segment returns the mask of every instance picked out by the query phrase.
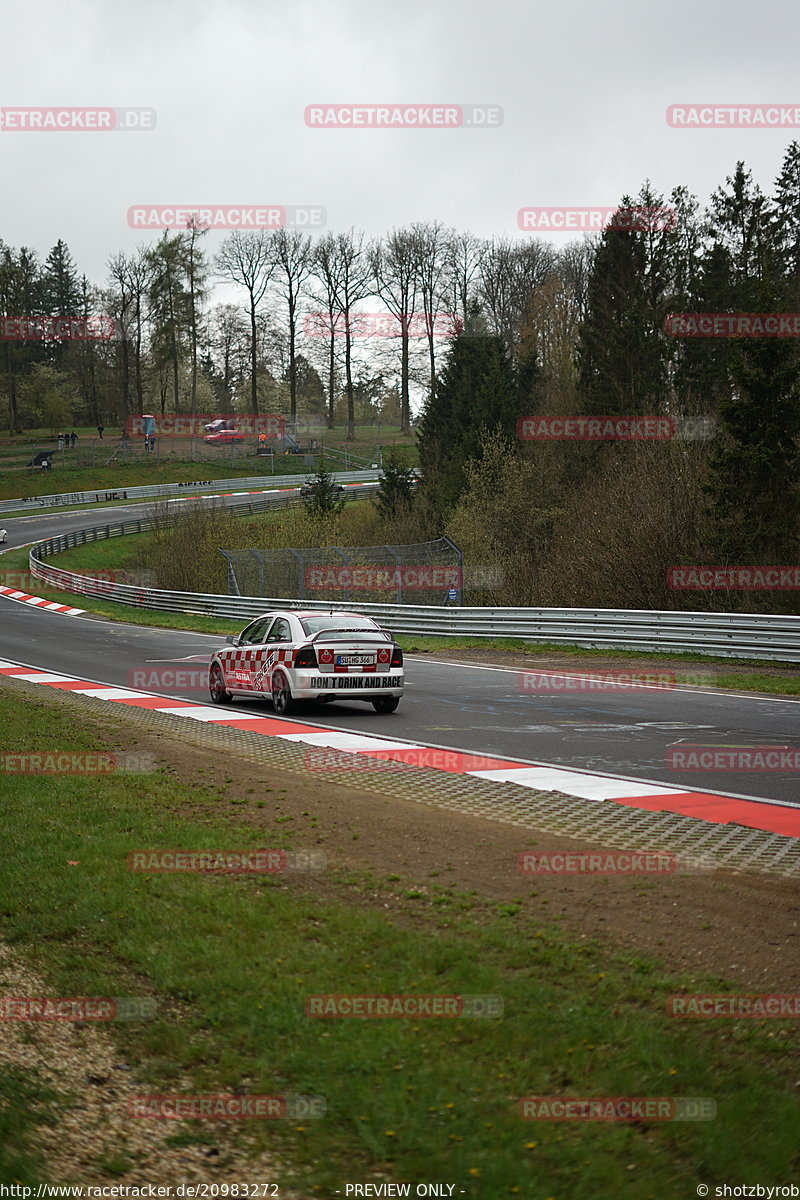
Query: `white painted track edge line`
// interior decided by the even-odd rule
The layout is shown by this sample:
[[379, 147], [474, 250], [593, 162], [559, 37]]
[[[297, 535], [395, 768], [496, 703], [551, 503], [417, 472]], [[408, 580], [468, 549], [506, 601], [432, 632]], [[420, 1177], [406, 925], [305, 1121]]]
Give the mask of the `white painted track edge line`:
[[[800, 696], [792, 697], [777, 697], [766, 693], [752, 692], [741, 692], [734, 689], [707, 689], [692, 685], [680, 684], [673, 687], [667, 687], [645, 683], [632, 683], [618, 688], [608, 687], [609, 694], [616, 695], [638, 689], [643, 689], [674, 694], [681, 691], [696, 695], [704, 695], [742, 699], [768, 700], [773, 702], [800, 703]], [[404, 658], [417, 663], [508, 673], [518, 674], [525, 668], [517, 668], [447, 661], [404, 654]], [[547, 670], [537, 671], [532, 670], [529, 672], [556, 678], [574, 677], [580, 675], [591, 677], [593, 673], [589, 671], [582, 672], [556, 671]], [[542, 696], [580, 696], [579, 692], [554, 691], [550, 693], [543, 692]], [[602, 689], [598, 688], [593, 691], [589, 689], [587, 694], [599, 694]], [[534, 696], [538, 693], [519, 693], [520, 697], [527, 696]]]
[[[538, 767], [572, 771], [590, 777], [617, 780], [625, 783], [658, 786], [675, 787], [660, 780], [643, 779], [593, 771], [578, 767], [566, 767], [562, 764], [520, 759], [508, 755], [482, 753], [479, 757], [500, 759], [510, 764], [517, 764], [521, 767]], [[792, 809], [800, 809], [800, 803], [715, 790], [707, 794], [724, 798], [735, 799]], [[303, 724], [324, 731], [353, 732], [345, 728], [325, 725], [299, 717], [279, 718], [271, 710], [262, 714], [266, 719], [285, 720], [289, 723]], [[477, 755], [476, 751], [420, 741], [419, 745], [425, 748], [466, 755]], [[184, 707], [200, 705], [200, 701], [190, 701], [160, 693], [142, 692], [142, 696], [169, 700]], [[36, 665], [15, 663], [11, 665], [42, 672], [42, 667]], [[117, 686], [106, 681], [85, 680], [105, 688]], [[409, 740], [383, 735], [386, 740], [405, 742]], [[236, 709], [227, 709], [225, 714], [235, 719]], [[698, 789], [686, 787], [684, 791], [689, 794], [698, 794]], [[246, 710], [242, 710], [243, 717], [253, 715]]]

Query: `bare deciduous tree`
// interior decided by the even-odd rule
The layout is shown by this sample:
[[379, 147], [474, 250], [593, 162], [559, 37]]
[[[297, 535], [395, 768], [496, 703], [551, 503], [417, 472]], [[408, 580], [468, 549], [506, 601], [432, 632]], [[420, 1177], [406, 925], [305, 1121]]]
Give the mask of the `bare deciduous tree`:
[[335, 361], [335, 338], [340, 329], [344, 340], [345, 383], [348, 415], [347, 440], [355, 440], [354, 391], [352, 364], [352, 340], [357, 313], [355, 305], [372, 293], [373, 287], [369, 248], [364, 243], [364, 235], [351, 229], [347, 233], [335, 235], [331, 233], [326, 234], [317, 245], [315, 257], [315, 273], [322, 282], [329, 307], [325, 316], [330, 328], [331, 347], [330, 352], [331, 371]]
[[175, 413], [180, 412], [179, 395], [180, 363], [182, 346], [185, 338], [186, 312], [186, 247], [183, 233], [171, 238], [168, 229], [159, 241], [148, 253], [148, 261], [151, 268], [149, 283], [149, 304], [153, 330], [154, 359], [157, 367], [169, 363], [171, 368], [174, 408]]
[[436, 386], [436, 361], [435, 352], [436, 336], [442, 336], [440, 306], [446, 293], [448, 233], [440, 222], [416, 223], [412, 227], [417, 257], [417, 276], [419, 292], [425, 321], [429, 363], [429, 390], [432, 395]]
[[445, 286], [454, 313], [458, 316], [462, 328], [466, 325], [470, 304], [475, 295], [474, 282], [478, 273], [485, 246], [483, 242], [471, 233], [459, 233], [453, 232], [447, 240], [445, 251]]
[[238, 385], [246, 376], [248, 368], [249, 350], [249, 340], [248, 327], [241, 309], [233, 304], [216, 305], [212, 313], [210, 331], [210, 347], [219, 371], [219, 382], [223, 395], [223, 402], [227, 410], [231, 410]]
[[108, 265], [111, 278], [111, 287], [105, 294], [105, 306], [115, 322], [119, 344], [119, 352], [122, 408], [122, 417], [125, 422], [131, 410], [131, 352], [132, 312], [134, 301], [131, 286], [128, 255], [120, 253], [110, 259]]
[[193, 214], [189, 220], [185, 237], [186, 249], [186, 271], [189, 288], [188, 295], [188, 317], [191, 371], [190, 394], [190, 410], [192, 415], [196, 414], [197, 405], [198, 311], [206, 295], [206, 284], [208, 276], [208, 266], [200, 245], [200, 239], [209, 231], [197, 223]]
[[271, 243], [274, 266], [280, 281], [280, 292], [287, 307], [288, 325], [288, 374], [290, 401], [290, 420], [295, 423], [297, 415], [297, 354], [296, 345], [298, 308], [301, 291], [313, 268], [314, 260], [311, 237], [296, 230], [278, 229], [273, 235]]
[[418, 290], [418, 274], [420, 261], [419, 240], [412, 229], [395, 229], [388, 236], [373, 247], [371, 254], [371, 266], [377, 292], [390, 313], [397, 318], [399, 325], [401, 360], [400, 390], [401, 394], [401, 434], [410, 431], [409, 361], [409, 327], [415, 312]]
[[495, 332], [502, 337], [514, 357], [519, 349], [519, 335], [534, 293], [544, 283], [551, 271], [557, 254], [550, 245], [541, 241], [533, 241], [525, 243], [514, 242], [507, 238], [497, 238], [488, 243], [480, 265], [480, 298]]
[[337, 358], [336, 351], [336, 337], [338, 317], [338, 300], [341, 289], [342, 265], [335, 249], [335, 236], [329, 232], [316, 245], [313, 258], [312, 273], [321, 285], [320, 289], [311, 289], [310, 295], [314, 303], [323, 306], [311, 315], [310, 331], [315, 337], [325, 333], [328, 340], [327, 365], [327, 426], [332, 429], [335, 421], [335, 398]]
[[272, 255], [270, 236], [266, 231], [246, 232], [236, 230], [224, 241], [215, 261], [216, 269], [222, 278], [228, 279], [246, 289], [248, 296], [248, 309], [250, 324], [251, 409], [253, 415], [258, 415], [257, 369], [258, 363], [258, 336], [257, 319], [259, 307], [275, 270], [275, 261]]

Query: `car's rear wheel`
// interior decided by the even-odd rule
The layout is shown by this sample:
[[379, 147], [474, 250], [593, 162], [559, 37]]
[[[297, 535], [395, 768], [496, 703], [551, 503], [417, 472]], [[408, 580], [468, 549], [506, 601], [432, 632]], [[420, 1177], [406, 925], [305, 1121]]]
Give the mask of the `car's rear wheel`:
[[217, 704], [226, 704], [230, 703], [232, 699], [232, 695], [226, 688], [223, 674], [220, 665], [215, 663], [210, 667], [209, 682], [209, 690], [212, 701]]
[[399, 697], [386, 696], [373, 700], [372, 704], [376, 712], [381, 713], [391, 713], [396, 711], [400, 701]]
[[277, 715], [288, 715], [294, 710], [295, 706], [288, 680], [282, 672], [276, 671], [272, 678], [272, 699], [274, 711]]

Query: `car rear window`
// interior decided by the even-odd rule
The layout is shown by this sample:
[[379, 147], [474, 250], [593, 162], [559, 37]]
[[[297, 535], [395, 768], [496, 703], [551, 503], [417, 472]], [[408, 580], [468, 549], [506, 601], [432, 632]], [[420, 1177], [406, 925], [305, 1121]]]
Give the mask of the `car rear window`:
[[340, 618], [322, 615], [318, 617], [302, 618], [301, 624], [305, 633], [309, 636], [323, 631], [328, 632], [333, 636], [355, 632], [360, 636], [365, 635], [380, 639], [388, 636], [374, 622], [365, 618]]

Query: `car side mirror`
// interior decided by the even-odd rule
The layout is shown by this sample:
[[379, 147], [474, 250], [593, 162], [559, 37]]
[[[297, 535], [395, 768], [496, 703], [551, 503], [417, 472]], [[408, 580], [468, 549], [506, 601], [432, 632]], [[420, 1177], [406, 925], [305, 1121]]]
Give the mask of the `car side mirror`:
[[230, 635], [226, 637], [226, 643], [234, 646], [238, 646], [240, 644], [238, 636], [232, 636]]

